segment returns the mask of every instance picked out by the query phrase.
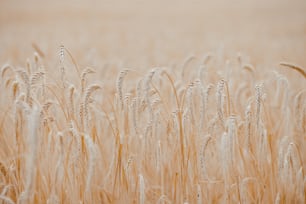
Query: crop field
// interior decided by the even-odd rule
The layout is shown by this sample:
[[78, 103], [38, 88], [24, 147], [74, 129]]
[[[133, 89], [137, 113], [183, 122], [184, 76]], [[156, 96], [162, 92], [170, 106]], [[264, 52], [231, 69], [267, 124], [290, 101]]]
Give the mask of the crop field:
[[306, 3], [302, 0], [284, 0], [208, 1], [192, 0], [147, 1], [137, 0], [125, 1], [97, 0], [37, 1], [0, 0], [0, 204], [65, 203], [77, 204], [86, 203], [157, 203], [161, 204], [250, 203], [301, 204], [306, 203]]

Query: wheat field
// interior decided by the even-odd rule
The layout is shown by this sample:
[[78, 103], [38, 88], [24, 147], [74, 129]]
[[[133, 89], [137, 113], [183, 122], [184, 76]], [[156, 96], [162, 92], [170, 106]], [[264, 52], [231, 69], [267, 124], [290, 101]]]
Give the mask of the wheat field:
[[301, 204], [306, 202], [306, 4], [303, 0], [216, 1], [136, 1], [83, 1], [79, 0], [57, 1], [13, 1], [0, 0], [0, 203], [10, 204], [17, 203], [140, 203], [204, 203], [294, 203]]

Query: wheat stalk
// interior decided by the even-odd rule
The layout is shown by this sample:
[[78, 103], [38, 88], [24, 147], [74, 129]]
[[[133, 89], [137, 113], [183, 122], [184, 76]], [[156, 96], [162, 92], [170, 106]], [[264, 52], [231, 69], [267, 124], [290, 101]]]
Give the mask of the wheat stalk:
[[292, 69], [298, 72], [305, 78], [306, 78], [306, 71], [302, 68], [296, 65], [294, 65], [290, 63], [285, 62], [281, 62], [280, 65], [281, 65], [288, 68]]

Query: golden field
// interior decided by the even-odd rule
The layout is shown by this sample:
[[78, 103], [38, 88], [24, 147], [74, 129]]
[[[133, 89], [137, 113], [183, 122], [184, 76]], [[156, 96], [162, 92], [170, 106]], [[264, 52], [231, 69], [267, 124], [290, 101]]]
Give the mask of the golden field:
[[243, 1], [160, 1], [96, 1], [71, 0], [67, 1], [10, 1], [0, 0], [0, 203], [217, 203], [305, 203], [306, 197], [306, 24], [306, 2], [301, 0]]

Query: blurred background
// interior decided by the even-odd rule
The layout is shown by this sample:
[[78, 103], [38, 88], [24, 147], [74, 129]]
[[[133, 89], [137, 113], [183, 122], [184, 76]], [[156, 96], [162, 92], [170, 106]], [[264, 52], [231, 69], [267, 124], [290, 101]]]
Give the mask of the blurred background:
[[26, 58], [33, 55], [33, 44], [39, 47], [48, 59], [58, 58], [59, 48], [61, 44], [68, 48], [81, 65], [89, 65], [94, 66], [104, 61], [120, 60], [129, 66], [154, 66], [177, 61], [192, 54], [201, 56], [210, 51], [221, 52], [226, 56], [236, 56], [238, 51], [249, 55], [252, 63], [290, 61], [306, 68], [306, 0], [301, 0], [239, 1], [235, 0], [231, 1], [220, 0], [214, 1], [189, 1], [185, 0], [175, 1], [143, 1], [139, 0], [127, 1], [85, 1], [81, 0], [59, 1], [34, 1], [0, 0], [0, 64], [13, 60], [23, 65]]

